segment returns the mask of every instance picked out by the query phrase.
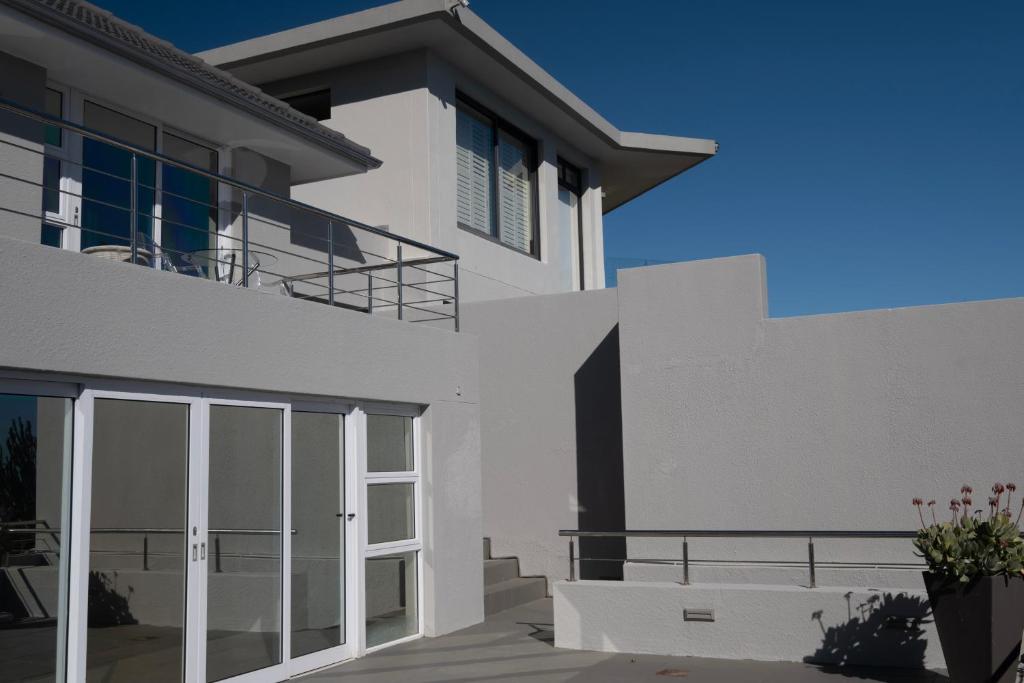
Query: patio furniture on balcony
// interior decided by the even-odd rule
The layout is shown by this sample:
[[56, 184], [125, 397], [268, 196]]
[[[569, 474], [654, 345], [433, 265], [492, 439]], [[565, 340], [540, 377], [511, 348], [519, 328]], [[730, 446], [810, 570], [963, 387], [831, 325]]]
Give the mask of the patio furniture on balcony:
[[[53, 138], [82, 142], [68, 147], [86, 150], [79, 159], [31, 141], [0, 138], [0, 157], [40, 157], [45, 171], [37, 178], [38, 164], [6, 164], [0, 174], [0, 214], [19, 223], [19, 236], [25, 239], [25, 218], [38, 220], [40, 242], [81, 253], [322, 303], [341, 308], [416, 322], [448, 321], [459, 331], [458, 257], [453, 253], [326, 211], [65, 120], [0, 98], [0, 111], [61, 133]], [[36, 208], [24, 200], [35, 192], [41, 197]], [[186, 144], [179, 140], [165, 149]]]

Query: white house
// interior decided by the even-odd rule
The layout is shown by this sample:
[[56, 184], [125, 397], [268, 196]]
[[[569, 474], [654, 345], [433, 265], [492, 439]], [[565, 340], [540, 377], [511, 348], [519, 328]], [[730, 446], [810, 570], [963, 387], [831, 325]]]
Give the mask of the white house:
[[[623, 271], [617, 288], [604, 289], [602, 215], [717, 154], [712, 140], [619, 131], [458, 1], [409, 0], [191, 55], [84, 1], [0, 0], [0, 681], [280, 681], [416, 638], [447, 635], [521, 601], [553, 595], [558, 646], [739, 658], [942, 665], [931, 631], [898, 629], [927, 612], [915, 559], [899, 533], [910, 527], [908, 500], [1015, 475], [1024, 434], [1024, 300], [776, 319], [768, 314], [766, 264], [756, 255]], [[862, 632], [878, 625], [870, 650], [849, 651], [841, 635]], [[853, 612], [854, 598], [872, 606], [870, 623]], [[743, 533], [774, 531], [783, 537], [750, 540]], [[830, 528], [867, 534], [829, 537]]]
[[297, 198], [459, 254], [463, 302], [602, 288], [605, 282], [602, 215], [717, 153], [717, 144], [710, 140], [619, 131], [457, 0], [406, 0], [210, 50], [198, 56], [369, 145], [385, 164], [374, 173], [301, 185], [292, 190]]

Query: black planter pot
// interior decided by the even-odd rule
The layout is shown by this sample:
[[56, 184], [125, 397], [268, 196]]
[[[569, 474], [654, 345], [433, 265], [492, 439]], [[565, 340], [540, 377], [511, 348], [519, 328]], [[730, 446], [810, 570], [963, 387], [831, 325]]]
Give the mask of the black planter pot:
[[1024, 578], [1000, 576], [976, 578], [967, 585], [952, 581], [941, 575], [924, 572], [924, 579], [951, 683], [1015, 683], [1020, 656], [1024, 618]]

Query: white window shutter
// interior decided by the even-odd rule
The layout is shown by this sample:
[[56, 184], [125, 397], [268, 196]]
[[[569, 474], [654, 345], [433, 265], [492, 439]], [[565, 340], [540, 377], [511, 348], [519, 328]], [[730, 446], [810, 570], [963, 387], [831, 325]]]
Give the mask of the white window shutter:
[[501, 132], [499, 140], [499, 220], [501, 241], [517, 249], [531, 253], [532, 231], [532, 199], [530, 174], [528, 166], [528, 153], [523, 143]]
[[461, 225], [489, 234], [493, 234], [492, 194], [494, 173], [493, 162], [492, 131], [490, 125], [462, 110], [458, 110], [456, 130], [457, 162], [457, 220]]

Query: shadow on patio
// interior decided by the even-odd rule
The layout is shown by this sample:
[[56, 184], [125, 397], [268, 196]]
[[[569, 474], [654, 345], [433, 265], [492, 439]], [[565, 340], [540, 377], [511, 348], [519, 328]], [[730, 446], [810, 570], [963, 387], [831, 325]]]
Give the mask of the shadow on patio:
[[402, 645], [311, 675], [308, 680], [343, 683], [380, 683], [399, 680], [406, 683], [493, 681], [534, 681], [538, 683], [576, 681], [603, 683], [630, 681], [665, 681], [676, 678], [713, 683], [739, 681], [757, 683], [840, 683], [845, 678], [891, 683], [945, 683], [948, 679], [941, 674], [925, 671], [836, 667], [825, 668], [805, 663], [736, 661], [650, 655], [611, 654], [558, 649], [554, 648], [552, 600], [543, 599], [490, 616], [484, 623], [439, 638], [425, 639]]

